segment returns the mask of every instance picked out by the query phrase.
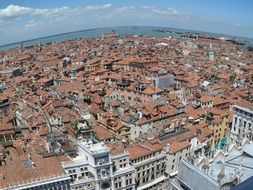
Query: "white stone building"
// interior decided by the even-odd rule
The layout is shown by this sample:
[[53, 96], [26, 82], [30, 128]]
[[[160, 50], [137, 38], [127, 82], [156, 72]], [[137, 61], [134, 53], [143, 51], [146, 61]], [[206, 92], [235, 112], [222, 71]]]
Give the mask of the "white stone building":
[[95, 143], [91, 141], [78, 141], [78, 157], [73, 158], [69, 161], [62, 163], [62, 165], [66, 173], [72, 178], [71, 189], [94, 190], [106, 190], [112, 189], [119, 190], [123, 189], [128, 190], [135, 190], [134, 175], [134, 168], [129, 165], [129, 158], [128, 153], [121, 153], [114, 155], [111, 154], [110, 150], [104, 143], [98, 142]]
[[248, 138], [249, 140], [253, 140], [253, 107], [251, 103], [249, 102], [248, 104], [238, 105], [234, 105], [233, 108], [234, 113], [233, 116], [233, 122], [231, 127], [230, 136], [233, 142], [240, 142], [242, 138]]

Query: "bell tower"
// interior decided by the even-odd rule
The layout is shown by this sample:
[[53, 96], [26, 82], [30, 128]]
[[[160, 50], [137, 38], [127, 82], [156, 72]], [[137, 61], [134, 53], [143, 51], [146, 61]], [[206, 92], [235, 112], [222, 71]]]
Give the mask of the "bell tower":
[[209, 49], [208, 50], [208, 54], [207, 52], [208, 56], [208, 57], [210, 61], [214, 61], [215, 57], [215, 52], [212, 47], [212, 43], [210, 41]]

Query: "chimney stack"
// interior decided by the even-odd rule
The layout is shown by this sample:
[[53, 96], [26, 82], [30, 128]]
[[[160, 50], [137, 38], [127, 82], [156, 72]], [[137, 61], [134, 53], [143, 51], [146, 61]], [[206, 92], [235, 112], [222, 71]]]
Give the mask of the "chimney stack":
[[36, 165], [32, 160], [32, 167], [35, 168], [36, 166]]
[[4, 180], [5, 178], [5, 177], [1, 172], [1, 180]]

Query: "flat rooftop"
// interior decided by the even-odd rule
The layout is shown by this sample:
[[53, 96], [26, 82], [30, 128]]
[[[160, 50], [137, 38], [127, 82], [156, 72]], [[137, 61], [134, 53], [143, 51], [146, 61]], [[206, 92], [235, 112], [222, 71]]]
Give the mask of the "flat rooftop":
[[82, 149], [84, 149], [91, 154], [101, 154], [110, 152], [109, 148], [104, 144], [105, 143], [99, 142], [95, 143], [91, 141], [79, 141], [78, 144]]

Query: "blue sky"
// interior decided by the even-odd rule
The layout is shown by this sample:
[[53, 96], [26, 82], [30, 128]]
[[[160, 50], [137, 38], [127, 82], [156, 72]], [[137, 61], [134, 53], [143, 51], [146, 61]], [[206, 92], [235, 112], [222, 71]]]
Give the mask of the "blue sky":
[[55, 34], [98, 27], [113, 26], [135, 25], [148, 26], [161, 26], [188, 29], [249, 37], [253, 37], [253, 0], [145, 0], [111, 0], [107, 1], [103, 0], [93, 0], [93, 1], [79, 0], [0, 0], [0, 45], [13, 42], [35, 38]]

